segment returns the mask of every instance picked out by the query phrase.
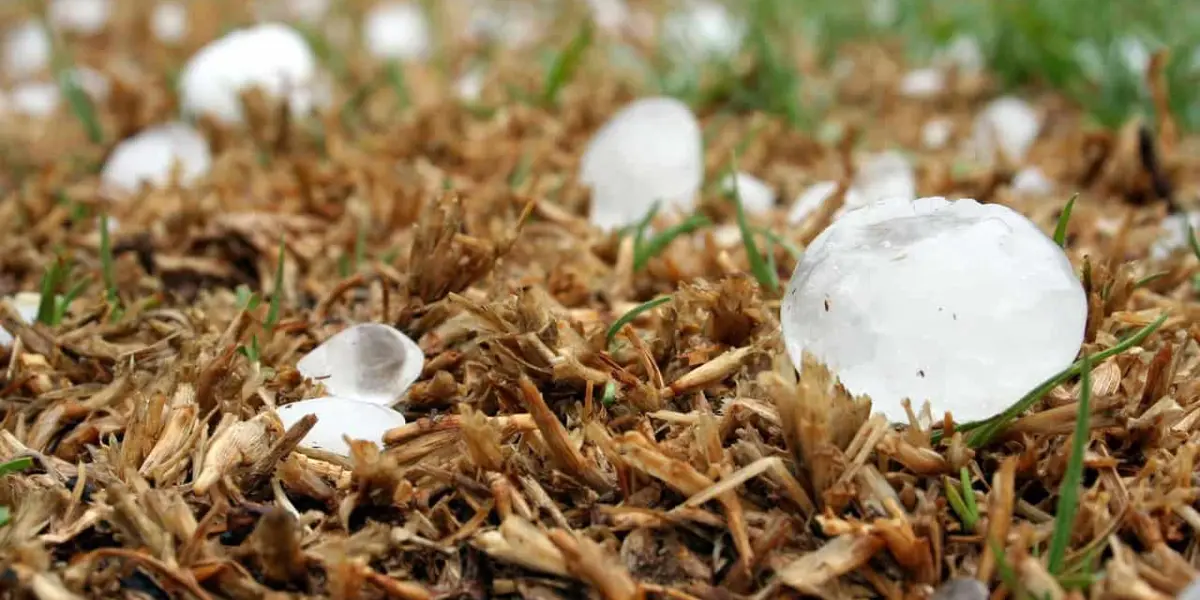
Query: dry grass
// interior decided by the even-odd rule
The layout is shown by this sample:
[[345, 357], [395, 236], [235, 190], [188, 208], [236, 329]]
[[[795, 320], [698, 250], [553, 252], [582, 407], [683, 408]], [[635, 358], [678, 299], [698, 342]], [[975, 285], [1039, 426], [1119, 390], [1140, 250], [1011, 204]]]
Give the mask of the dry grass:
[[[1200, 308], [1191, 283], [1200, 263], [1185, 253], [1156, 264], [1145, 257], [1169, 204], [1197, 197], [1196, 139], [1180, 138], [1162, 116], [1152, 162], [1139, 149], [1137, 124], [1113, 133], [1084, 130], [1076, 110], [1052, 96], [1037, 100], [1050, 116], [1031, 160], [1079, 196], [1067, 231], [1068, 253], [1086, 269], [1091, 311], [1085, 353], [1096, 354], [1165, 313], [1166, 323], [1141, 344], [1094, 366], [1083, 482], [1066, 558], [1070, 576], [1052, 576], [1044, 562], [1074, 429], [1079, 384], [1064, 382], [983, 448], [971, 448], [949, 419], [917, 410], [908, 428], [892, 428], [814, 362], [798, 381], [779, 340], [778, 298], [758, 288], [742, 248], [719, 248], [710, 235], [682, 236], [635, 272], [631, 244], [595, 231], [580, 216], [588, 198], [573, 180], [583, 142], [616, 107], [640, 92], [634, 78], [591, 61], [563, 88], [557, 108], [505, 99], [503, 81], [539, 93], [541, 72], [515, 56], [497, 55], [484, 114], [450, 101], [447, 76], [430, 66], [405, 72], [414, 105], [401, 109], [388, 86], [357, 99], [355, 85], [374, 79], [380, 67], [348, 52], [349, 80], [338, 84], [338, 105], [354, 97], [361, 109], [298, 122], [260, 103], [246, 132], [210, 128], [219, 152], [211, 178], [196, 188], [149, 191], [121, 203], [100, 197], [93, 167], [112, 146], [87, 144], [82, 128], [65, 117], [39, 123], [8, 117], [1, 142], [11, 156], [0, 170], [0, 293], [38, 289], [44, 267], [60, 256], [91, 282], [59, 326], [23, 325], [5, 304], [0, 319], [19, 340], [2, 355], [0, 461], [29, 456], [34, 468], [0, 479], [0, 502], [13, 510], [0, 535], [0, 595], [46, 599], [132, 597], [537, 598], [924, 597], [950, 578], [977, 578], [1003, 596], [1170, 598], [1198, 573], [1196, 455], [1200, 445]], [[360, 320], [392, 323], [419, 341], [429, 360], [405, 410], [410, 423], [387, 434], [385, 449], [357, 442], [349, 460], [294, 450], [310, 421], [285, 432], [271, 409], [312, 393], [292, 366], [303, 353], [347, 324]], [[737, 149], [741, 168], [760, 174], [789, 198], [817, 179], [847, 180], [849, 144], [825, 145], [765, 114], [728, 116], [707, 109], [709, 173], [719, 174]], [[917, 146], [918, 125], [935, 110], [966, 126], [989, 82], [960, 82], [963, 92], [936, 106], [901, 101], [887, 91], [900, 71], [887, 56], [869, 48], [850, 52], [874, 61], [875, 73], [838, 92], [845, 102], [827, 118], [869, 147]], [[175, 101], [161, 61], [187, 53], [154, 51], [135, 10], [118, 21], [129, 37], [75, 41], [83, 47], [145, 49], [147, 64], [123, 74], [104, 52], [76, 54], [123, 78], [99, 113], [108, 141], [168, 116]], [[1008, 188], [1011, 168], [959, 170], [948, 152], [919, 153], [920, 191], [1013, 205], [1051, 232], [1066, 198], [1017, 198]], [[112, 274], [124, 313], [112, 319], [103, 284], [99, 234], [90, 216], [102, 210], [118, 220]], [[785, 228], [784, 208], [756, 222], [801, 247], [815, 227]], [[665, 292], [672, 300], [638, 316], [608, 344], [607, 328], [633, 307]], [[234, 291], [239, 284], [280, 300], [279, 323], [267, 326], [268, 302], [242, 307]], [[713, 191], [702, 210], [716, 222], [733, 223], [731, 208]], [[776, 273], [786, 280], [796, 259], [775, 245]], [[191, 49], [219, 28], [198, 15]], [[948, 496], [977, 511], [963, 521]], [[281, 242], [284, 258], [280, 289], [273, 289]], [[236, 350], [256, 340], [258, 363]]]

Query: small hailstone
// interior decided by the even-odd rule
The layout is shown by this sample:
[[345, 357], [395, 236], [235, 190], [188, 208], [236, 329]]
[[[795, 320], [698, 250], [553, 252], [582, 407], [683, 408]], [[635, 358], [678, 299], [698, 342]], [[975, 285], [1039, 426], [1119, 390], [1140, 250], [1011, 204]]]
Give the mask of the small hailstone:
[[1050, 194], [1054, 191], [1054, 184], [1045, 175], [1040, 168], [1034, 167], [1025, 167], [1018, 171], [1014, 176], [1011, 183], [1012, 190], [1018, 194], [1033, 196], [1042, 196]]
[[695, 116], [687, 105], [673, 98], [653, 97], [637, 100], [623, 108], [606, 122], [590, 141], [582, 157], [580, 181], [592, 191], [590, 221], [601, 229], [613, 229], [636, 223], [646, 215], [657, 200], [664, 211], [672, 208], [687, 212], [692, 210], [702, 183], [704, 171], [701, 128]]
[[491, 2], [476, 2], [471, 6], [466, 26], [466, 32], [469, 38], [497, 42], [508, 48], [523, 47], [535, 41], [541, 28], [534, 9], [527, 4]]
[[322, 397], [290, 403], [279, 407], [277, 413], [286, 430], [309, 414], [317, 416], [317, 422], [300, 443], [301, 447], [324, 451], [343, 456], [350, 455], [350, 448], [343, 435], [353, 440], [368, 440], [382, 447], [383, 437], [388, 430], [406, 424], [403, 415], [387, 406], [337, 397]]
[[872, 155], [861, 162], [850, 189], [848, 190], [845, 204], [839, 214], [843, 214], [847, 211], [893, 197], [898, 197], [911, 200], [916, 197], [916, 177], [912, 166], [904, 155], [896, 151], [887, 151]]
[[987, 600], [990, 596], [987, 586], [977, 579], [961, 577], [946, 581], [931, 595], [931, 600]]
[[61, 97], [58, 85], [51, 82], [29, 81], [17, 85], [9, 94], [10, 108], [15, 112], [32, 117], [45, 117], [54, 113], [59, 106]]
[[971, 141], [972, 149], [979, 161], [987, 163], [995, 160], [995, 154], [998, 150], [1011, 162], [1018, 163], [1022, 161], [1040, 132], [1041, 124], [1037, 111], [1027, 102], [1015, 97], [1002, 97], [990, 103], [976, 118]]
[[866, 5], [867, 20], [874, 26], [879, 27], [887, 27], [893, 25], [899, 17], [900, 11], [899, 0], [869, 0]]
[[743, 241], [740, 225], [734, 223], [726, 223], [711, 229], [714, 242], [721, 248], [730, 248], [742, 245]]
[[1115, 42], [1117, 51], [1126, 67], [1133, 73], [1144, 78], [1148, 71], [1151, 58], [1151, 51], [1148, 45], [1137, 36], [1128, 35], [1120, 38]]
[[112, 7], [112, 0], [51, 0], [48, 9], [48, 15], [50, 22], [61, 29], [89, 35], [97, 33], [104, 29], [109, 20]]
[[944, 148], [949, 142], [953, 131], [953, 121], [945, 117], [934, 117], [926, 122], [923, 126], [921, 131], [922, 143], [925, 148], [932, 150], [936, 150]]
[[780, 312], [785, 343], [790, 356], [798, 368], [806, 351], [831, 368], [851, 393], [871, 395], [876, 409], [895, 422], [907, 420], [901, 401], [908, 398], [917, 406], [928, 399], [936, 414], [950, 410], [959, 422], [992, 417], [1073, 361], [1083, 340], [1088, 300], [1063, 250], [1026, 218], [1005, 206], [931, 197], [915, 200], [895, 198], [848, 213], [812, 240], [792, 277]]
[[484, 69], [477, 67], [473, 67], [459, 77], [455, 82], [454, 86], [455, 94], [460, 100], [467, 102], [477, 102], [481, 98], [484, 84]]
[[[36, 320], [39, 307], [41, 300], [41, 294], [33, 292], [20, 292], [4, 299], [13, 305], [24, 323], [31, 324]], [[2, 327], [0, 327], [0, 347], [7, 347], [11, 345], [13, 341], [13, 335]]]
[[[1195, 229], [1200, 228], [1200, 211], [1193, 211], [1185, 214], [1177, 213], [1169, 215], [1163, 219], [1161, 224], [1162, 232], [1160, 237], [1151, 246], [1150, 253], [1152, 258], [1160, 260], [1167, 258], [1175, 251], [1184, 248], [1188, 245], [1188, 227]], [[1117, 228], [1113, 227], [1114, 234]]]
[[159, 2], [155, 7], [151, 17], [151, 28], [154, 35], [159, 41], [166, 43], [176, 43], [182, 41], [187, 33], [189, 16], [187, 8], [183, 3], [171, 1]]
[[612, 32], [618, 32], [631, 18], [630, 9], [624, 0], [587, 0], [588, 7], [593, 21], [601, 30]]
[[936, 97], [945, 90], [945, 74], [937, 68], [928, 67], [914, 70], [907, 73], [902, 77], [899, 86], [899, 93], [907, 98], [924, 99]]
[[187, 115], [209, 114], [227, 123], [239, 123], [243, 121], [240, 93], [251, 88], [259, 88], [270, 97], [278, 99], [287, 94], [293, 114], [303, 114], [312, 109], [317, 101], [311, 89], [317, 77], [316, 59], [303, 37], [290, 27], [276, 23], [267, 23], [232, 32], [202, 47], [185, 65], [180, 80], [180, 92], [183, 112]]
[[320, 382], [331, 395], [374, 404], [391, 405], [399, 401], [407, 390], [419, 377], [424, 365], [424, 354], [415, 342], [394, 328], [383, 324], [366, 323], [350, 327], [332, 336], [298, 361], [297, 369], [303, 376]]
[[12, 29], [4, 41], [3, 52], [5, 72], [12, 77], [21, 77], [38, 73], [49, 66], [52, 49], [50, 39], [44, 27], [36, 21], [27, 21]]
[[737, 53], [742, 43], [746, 28], [744, 22], [730, 13], [724, 5], [711, 0], [696, 0], [667, 15], [663, 20], [664, 39], [683, 56], [693, 57], [697, 55], [719, 58], [729, 58]]
[[111, 88], [111, 84], [107, 76], [100, 72], [87, 67], [75, 67], [66, 72], [68, 77], [72, 78], [77, 86], [95, 101], [103, 101], [108, 98]]
[[737, 185], [737, 191], [746, 214], [761, 214], [769, 211], [775, 206], [776, 196], [774, 190], [763, 181], [747, 173], [739, 172], [732, 176], [727, 174], [721, 182], [720, 187], [722, 191], [729, 194], [733, 193], [735, 180]]
[[420, 4], [416, 2], [400, 0], [382, 3], [375, 6], [366, 14], [363, 34], [367, 48], [372, 55], [383, 59], [422, 60], [430, 55], [432, 48], [432, 34], [430, 24]]
[[180, 183], [187, 185], [206, 174], [211, 166], [211, 156], [208, 143], [199, 131], [184, 123], [169, 123], [147, 129], [117, 145], [110, 155], [101, 172], [102, 185], [108, 190], [120, 194], [128, 194], [136, 192], [144, 182], [154, 186], [164, 186], [168, 184], [176, 162], [180, 165]]
[[951, 41], [938, 52], [934, 59], [934, 63], [940, 67], [946, 68], [951, 67], [957, 68], [963, 74], [973, 74], [982, 71], [986, 61], [983, 51], [977, 38], [966, 34], [958, 34]]
[[837, 181], [821, 181], [810, 186], [797, 197], [788, 213], [788, 223], [795, 225], [801, 224], [811, 213], [817, 209], [831, 196], [835, 193], [838, 185]]

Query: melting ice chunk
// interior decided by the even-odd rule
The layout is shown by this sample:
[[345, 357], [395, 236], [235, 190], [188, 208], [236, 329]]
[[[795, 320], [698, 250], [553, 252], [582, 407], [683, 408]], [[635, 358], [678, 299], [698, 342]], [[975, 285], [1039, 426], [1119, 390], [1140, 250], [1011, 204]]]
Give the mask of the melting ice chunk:
[[670, 48], [682, 57], [694, 57], [698, 55], [716, 58], [728, 58], [736, 54], [745, 34], [745, 24], [739, 19], [730, 14], [726, 7], [719, 3], [708, 0], [696, 0], [667, 15], [663, 21], [663, 35]]
[[156, 186], [168, 185], [175, 163], [180, 165], [180, 183], [187, 184], [206, 174], [211, 166], [211, 156], [207, 140], [196, 130], [185, 123], [169, 123], [147, 129], [117, 145], [109, 157], [101, 173], [102, 186], [113, 193], [127, 194], [136, 192], [143, 182]]
[[[36, 318], [41, 300], [41, 294], [33, 292], [20, 292], [6, 298], [16, 309], [22, 319], [26, 324], [30, 324], [34, 322]], [[12, 344], [13, 340], [12, 334], [0, 326], [0, 347], [6, 347]]]
[[745, 172], [738, 172], [732, 176], [727, 174], [722, 180], [720, 186], [723, 192], [731, 195], [734, 191], [734, 183], [736, 182], [737, 191], [746, 214], [761, 214], [770, 211], [775, 204], [776, 196], [771, 187], [761, 180]]
[[419, 377], [424, 365], [424, 354], [414, 341], [394, 328], [383, 324], [367, 323], [350, 327], [329, 338], [298, 361], [297, 369], [305, 377], [319, 381], [331, 395], [353, 400], [383, 405], [394, 405]]
[[386, 59], [411, 60], [422, 60], [428, 56], [432, 48], [432, 36], [428, 20], [420, 4], [409, 1], [393, 1], [376, 5], [366, 14], [363, 34], [367, 48], [373, 56]]
[[1041, 122], [1037, 112], [1028, 102], [1015, 97], [1002, 97], [991, 102], [976, 118], [974, 123], [971, 144], [971, 150], [979, 162], [988, 163], [996, 160], [996, 152], [1000, 153], [1012, 163], [1021, 163], [1040, 132]]
[[1013, 178], [1011, 183], [1012, 189], [1015, 193], [1032, 196], [1044, 196], [1050, 194], [1054, 189], [1054, 183], [1044, 174], [1040, 168], [1034, 167], [1025, 167], [1016, 173]]
[[204, 46], [184, 66], [180, 79], [181, 110], [187, 115], [209, 114], [227, 123], [241, 123], [243, 118], [240, 93], [258, 87], [268, 96], [275, 99], [288, 98], [291, 109], [297, 115], [306, 113], [321, 102], [321, 95], [314, 90], [319, 81], [316, 59], [303, 37], [292, 28], [278, 23], [267, 23], [232, 32]]
[[1030, 221], [1007, 207], [966, 200], [951, 202], [941, 198], [886, 200], [849, 213], [832, 224], [810, 244], [792, 276], [780, 313], [788, 353], [798, 368], [805, 351], [827, 364], [852, 393], [871, 395], [876, 409], [895, 422], [907, 419], [900, 401], [910, 398], [915, 406], [930, 400], [936, 414], [950, 410], [959, 422], [991, 417], [1073, 361], [1083, 339], [1088, 307], [1084, 291], [1063, 251]]
[[907, 98], [922, 99], [932, 98], [941, 94], [945, 88], [945, 75], [940, 69], [930, 67], [913, 70], [907, 73], [901, 78], [899, 85], [899, 93]]
[[652, 97], [635, 101], [618, 112], [601, 128], [589, 143], [582, 158], [580, 181], [592, 190], [590, 221], [600, 228], [613, 229], [633, 224], [645, 216], [655, 202], [660, 202], [664, 211], [673, 208], [687, 212], [693, 210], [704, 172], [701, 129], [695, 116], [685, 104], [673, 98]]
[[387, 430], [406, 424], [403, 415], [387, 406], [337, 397], [321, 397], [287, 404], [278, 408], [277, 413], [285, 428], [289, 428], [310, 413], [317, 417], [317, 422], [300, 443], [302, 447], [329, 452], [347, 457], [351, 451], [343, 435], [353, 440], [367, 440], [382, 446], [383, 437]]

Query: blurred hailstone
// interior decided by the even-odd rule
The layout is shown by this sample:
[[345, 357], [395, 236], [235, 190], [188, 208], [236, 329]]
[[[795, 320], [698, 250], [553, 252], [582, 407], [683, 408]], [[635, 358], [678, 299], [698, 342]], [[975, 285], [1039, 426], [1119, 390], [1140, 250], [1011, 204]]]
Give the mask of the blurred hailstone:
[[390, 429], [404, 425], [405, 420], [402, 414], [385, 405], [338, 397], [328, 396], [290, 403], [279, 407], [277, 413], [285, 428], [289, 428], [309, 414], [317, 416], [317, 422], [300, 443], [301, 447], [324, 451], [343, 456], [350, 455], [350, 448], [343, 436], [356, 440], [368, 440], [382, 447], [384, 434]]
[[664, 19], [662, 24], [664, 38], [673, 50], [683, 57], [693, 59], [700, 57], [727, 59], [736, 55], [742, 43], [746, 29], [744, 21], [729, 12], [723, 4], [710, 0], [693, 0], [681, 8], [668, 14]]
[[1064, 251], [1027, 218], [1004, 206], [964, 200], [892, 198], [847, 213], [813, 240], [793, 274], [781, 308], [782, 333], [789, 356], [799, 370], [806, 352], [830, 368], [852, 394], [869, 394], [875, 410], [900, 423], [907, 419], [902, 401], [931, 402], [936, 415], [949, 410], [959, 422], [988, 418], [1002, 411], [1033, 388], [1072, 363], [1084, 338], [1088, 299]]
[[[910, 201], [916, 198], [917, 191], [915, 173], [907, 158], [898, 151], [887, 151], [869, 155], [860, 161], [855, 177], [846, 193], [843, 205], [834, 215], [835, 220], [850, 211], [887, 199], [898, 198]], [[788, 216], [789, 223], [800, 224], [828, 198], [835, 192], [838, 183], [825, 180], [810, 187], [794, 202]]]
[[508, 48], [518, 48], [526, 46], [535, 41], [542, 26], [538, 21], [536, 8], [526, 3], [496, 1], [471, 3], [467, 17], [466, 34], [471, 39], [498, 43]]
[[798, 196], [793, 202], [787, 217], [788, 222], [794, 225], [801, 224], [835, 192], [839, 183], [835, 181], [826, 180], [812, 184], [802, 192]]
[[298, 361], [297, 370], [305, 377], [321, 383], [330, 395], [357, 401], [390, 406], [400, 401], [406, 391], [419, 377], [424, 365], [424, 354], [414, 341], [393, 327], [374, 323], [365, 323], [352, 326], [332, 336]]
[[726, 174], [719, 185], [722, 192], [731, 196], [734, 192], [734, 183], [746, 214], [762, 214], [770, 211], [775, 205], [776, 195], [773, 189], [763, 181], [748, 173], [738, 171], [735, 175]]
[[256, 20], [263, 21], [293, 20], [311, 24], [316, 24], [326, 17], [332, 4], [332, 0], [257, 0], [253, 4]]
[[954, 123], [951, 119], [944, 117], [934, 117], [927, 121], [923, 126], [921, 131], [922, 143], [925, 148], [931, 150], [938, 150], [943, 148], [949, 143], [953, 130]]
[[933, 67], [927, 67], [910, 71], [903, 76], [899, 84], [899, 93], [905, 97], [917, 99], [928, 99], [939, 95], [945, 90], [945, 74], [940, 69]]
[[482, 95], [485, 73], [483, 68], [477, 66], [469, 69], [456, 80], [454, 86], [455, 94], [460, 100], [470, 103], [478, 102]]
[[229, 124], [241, 123], [244, 118], [240, 98], [241, 92], [256, 88], [261, 89], [269, 98], [278, 99], [287, 97], [293, 114], [304, 114], [325, 102], [316, 59], [303, 37], [292, 28], [279, 23], [267, 23], [231, 32], [201, 48], [186, 64], [180, 77], [180, 94], [183, 113], [188, 116], [207, 114]]
[[27, 81], [19, 84], [12, 89], [8, 96], [9, 109], [16, 113], [31, 117], [41, 118], [52, 115], [58, 108], [61, 97], [58, 85], [52, 82], [34, 81]]
[[157, 3], [151, 16], [151, 29], [157, 40], [166, 43], [178, 43], [187, 35], [189, 15], [187, 8], [183, 3], [168, 0]]
[[366, 13], [363, 34], [368, 51], [375, 57], [394, 60], [421, 60], [427, 58], [432, 50], [432, 33], [429, 21], [421, 5], [414, 1], [395, 0], [377, 4]]
[[1188, 228], [1196, 229], [1200, 228], [1200, 210], [1186, 213], [1175, 213], [1164, 218], [1161, 224], [1162, 232], [1160, 236], [1151, 247], [1150, 251], [1151, 257], [1160, 260], [1167, 258], [1175, 251], [1188, 247]]
[[702, 183], [704, 171], [701, 128], [689, 106], [675, 99], [666, 97], [652, 97], [634, 101], [619, 111], [605, 123], [590, 141], [582, 157], [580, 181], [592, 191], [589, 221], [603, 229], [615, 229], [636, 223], [647, 214], [655, 202], [661, 202], [662, 209], [689, 212], [693, 209]]
[[[19, 315], [24, 323], [31, 324], [36, 320], [39, 307], [41, 300], [41, 294], [32, 292], [19, 292], [11, 296], [4, 298], [16, 308]], [[0, 326], [0, 347], [6, 347], [11, 345], [13, 341], [13, 337], [11, 333]]]
[[44, 27], [38, 21], [28, 20], [10, 30], [4, 41], [3, 50], [4, 69], [10, 77], [24, 77], [40, 72], [49, 66], [52, 51], [50, 38]]
[[1036, 110], [1027, 102], [1019, 98], [1009, 96], [994, 100], [977, 115], [970, 142], [970, 150], [978, 161], [987, 164], [994, 162], [998, 157], [997, 152], [1011, 163], [1020, 164], [1038, 136], [1041, 128], [1040, 118]]
[[112, 9], [112, 0], [50, 0], [47, 10], [49, 21], [62, 30], [75, 32], [87, 35], [98, 33], [107, 25]]
[[118, 195], [125, 195], [137, 192], [143, 183], [158, 187], [169, 184], [175, 165], [179, 165], [180, 184], [187, 185], [205, 175], [210, 168], [212, 160], [208, 143], [198, 130], [184, 123], [176, 122], [159, 125], [146, 129], [118, 144], [111, 153], [101, 172], [101, 182], [106, 192]]
[[1011, 184], [1013, 192], [1023, 195], [1034, 196], [1043, 196], [1048, 195], [1054, 191], [1054, 184], [1044, 173], [1039, 167], [1024, 167], [1016, 173], [1013, 178]]

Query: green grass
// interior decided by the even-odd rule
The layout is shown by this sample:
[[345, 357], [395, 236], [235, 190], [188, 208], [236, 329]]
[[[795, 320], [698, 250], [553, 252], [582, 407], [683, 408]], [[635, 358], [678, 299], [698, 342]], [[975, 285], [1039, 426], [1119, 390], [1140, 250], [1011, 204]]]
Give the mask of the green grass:
[[662, 305], [671, 300], [671, 296], [662, 296], [643, 303], [635, 307], [617, 319], [609, 328], [606, 333], [606, 340], [607, 344], [611, 345], [616, 336], [624, 326], [630, 323], [643, 313]]
[[585, 20], [579, 29], [566, 46], [555, 58], [552, 62], [545, 77], [541, 94], [541, 102], [547, 106], [557, 105], [559, 95], [564, 86], [571, 80], [581, 64], [587, 49], [591, 46], [593, 39], [593, 28], [591, 20]]
[[1065, 248], [1066, 244], [1067, 229], [1068, 225], [1074, 205], [1078, 197], [1078, 193], [1075, 193], [1068, 201], [1058, 219], [1053, 238], [1056, 244]]
[[110, 319], [114, 322], [118, 320], [122, 314], [121, 303], [115, 277], [114, 260], [109, 231], [109, 222], [107, 214], [101, 214], [99, 227], [100, 243], [99, 251], [102, 271], [102, 277], [106, 292], [106, 298], [110, 308]]
[[[13, 473], [19, 472], [32, 467], [33, 461], [31, 457], [21, 457], [4, 463], [0, 463], [0, 477]], [[10, 513], [8, 508], [4, 506], [0, 506], [0, 526], [6, 525], [10, 520]]]
[[279, 320], [282, 306], [283, 296], [283, 285], [284, 269], [286, 257], [286, 244], [281, 240], [279, 247], [277, 266], [274, 276], [273, 285], [268, 312], [264, 324], [264, 328], [268, 331], [272, 331]]
[[[642, 271], [650, 260], [662, 252], [673, 240], [682, 235], [694, 232], [711, 224], [705, 216], [697, 214], [689, 217], [683, 221], [664, 230], [646, 239], [639, 238], [635, 243], [634, 264], [634, 272]], [[638, 231], [644, 234], [644, 228]]]
[[741, 198], [736, 176], [736, 169], [734, 163], [731, 163], [729, 170], [736, 212], [737, 221], [742, 237], [751, 271], [762, 287], [771, 292], [777, 292], [780, 288], [780, 283], [776, 272], [765, 258], [754, 240], [753, 231], [749, 225]]
[[1065, 557], [1069, 546], [1074, 520], [1078, 507], [1078, 497], [1082, 481], [1084, 457], [1090, 433], [1090, 417], [1091, 382], [1090, 375], [1092, 361], [1085, 354], [1081, 360], [1081, 378], [1076, 422], [1072, 440], [1071, 453], [1061, 485], [1056, 510], [1055, 523], [1048, 553], [1048, 568], [1051, 574], [1058, 575], [1063, 572]]

